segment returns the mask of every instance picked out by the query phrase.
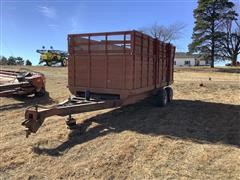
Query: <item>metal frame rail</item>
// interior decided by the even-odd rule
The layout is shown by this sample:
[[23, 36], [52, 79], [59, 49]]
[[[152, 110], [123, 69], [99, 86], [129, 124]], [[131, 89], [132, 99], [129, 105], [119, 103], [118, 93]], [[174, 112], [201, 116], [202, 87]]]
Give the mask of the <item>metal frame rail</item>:
[[[18, 83], [10, 84], [0, 85], [0, 97], [4, 97], [7, 96], [17, 93], [21, 94], [19, 93], [22, 91], [24, 93], [28, 92], [32, 92], [34, 89], [34, 87], [28, 82], [22, 82]], [[25, 91], [21, 90], [22, 89], [23, 89], [24, 87]]]
[[74, 98], [69, 98], [68, 101], [62, 103], [56, 106], [55, 106], [48, 108], [38, 106], [32, 107], [26, 110], [25, 115], [25, 120], [26, 121], [22, 122], [22, 125], [27, 128], [26, 131], [26, 137], [27, 137], [32, 133], [36, 133], [37, 131], [41, 126], [46, 118], [52, 116], [56, 115], [61, 116], [68, 116], [66, 123], [69, 127], [70, 129], [76, 125], [76, 120], [71, 117], [72, 114], [76, 114], [86, 112], [104, 109], [109, 108], [118, 107], [122, 104], [121, 100], [114, 100], [98, 101], [93, 99], [87, 100], [85, 98], [73, 97]]

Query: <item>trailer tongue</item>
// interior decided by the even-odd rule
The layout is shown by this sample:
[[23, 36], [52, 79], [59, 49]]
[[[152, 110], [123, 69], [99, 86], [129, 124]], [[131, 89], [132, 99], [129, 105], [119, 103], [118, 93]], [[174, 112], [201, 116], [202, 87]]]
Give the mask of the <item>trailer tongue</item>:
[[39, 107], [37, 106], [27, 109], [25, 113], [25, 121], [21, 124], [26, 127], [26, 137], [27, 137], [32, 133], [36, 133], [43, 123], [45, 119], [46, 118], [54, 115], [63, 116], [68, 116], [66, 123], [70, 129], [74, 128], [76, 125], [76, 120], [70, 115], [74, 114], [92, 111], [109, 108], [117, 107], [121, 105], [121, 101], [119, 100], [115, 100], [99, 101], [91, 99], [92, 100], [87, 100], [83, 98], [82, 98], [72, 97], [74, 98], [69, 98], [69, 100], [58, 105], [50, 108]]

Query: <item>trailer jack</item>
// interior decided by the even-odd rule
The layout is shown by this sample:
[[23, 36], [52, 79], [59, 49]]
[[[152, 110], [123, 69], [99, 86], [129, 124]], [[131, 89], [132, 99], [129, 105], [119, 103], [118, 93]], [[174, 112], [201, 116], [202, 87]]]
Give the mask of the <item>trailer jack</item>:
[[66, 120], [66, 124], [70, 130], [77, 128], [76, 127], [76, 119], [72, 117], [71, 113]]
[[70, 98], [66, 101], [55, 106], [49, 108], [37, 106], [28, 108], [25, 112], [25, 119], [22, 123], [22, 124], [26, 129], [26, 137], [27, 137], [32, 133], [36, 133], [41, 126], [44, 122], [44, 120], [48, 117], [56, 115], [61, 116], [68, 116], [66, 123], [68, 125], [69, 129], [73, 129], [76, 125], [76, 121], [73, 117], [72, 119], [72, 114], [76, 114], [86, 112], [99, 110], [104, 109], [117, 107], [121, 106], [122, 102], [121, 100], [105, 100], [105, 101], [90, 99], [91, 100], [87, 100], [84, 98], [77, 97], [74, 97]]

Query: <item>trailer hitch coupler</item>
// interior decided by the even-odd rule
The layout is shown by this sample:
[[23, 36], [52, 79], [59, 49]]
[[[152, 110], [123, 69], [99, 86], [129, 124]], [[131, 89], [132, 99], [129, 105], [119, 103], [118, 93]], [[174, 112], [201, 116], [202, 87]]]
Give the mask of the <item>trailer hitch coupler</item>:
[[38, 110], [37, 106], [35, 110], [29, 110], [31, 109], [26, 110], [25, 115], [25, 119], [23, 123], [22, 121], [22, 125], [27, 128], [26, 131], [26, 137], [27, 137], [32, 133], [36, 133], [38, 129], [39, 129], [43, 122], [44, 118], [41, 118], [41, 117], [38, 111]]

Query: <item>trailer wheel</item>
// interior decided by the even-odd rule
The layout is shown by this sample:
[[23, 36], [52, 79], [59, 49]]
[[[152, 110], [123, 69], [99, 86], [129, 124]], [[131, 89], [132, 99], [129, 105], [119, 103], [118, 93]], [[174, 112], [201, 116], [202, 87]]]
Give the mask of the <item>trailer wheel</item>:
[[173, 89], [170, 87], [166, 87], [165, 89], [167, 94], [167, 98], [168, 102], [171, 102], [173, 99]]
[[157, 96], [157, 106], [162, 107], [166, 106], [168, 101], [168, 98], [166, 90], [163, 88], [159, 90]]

